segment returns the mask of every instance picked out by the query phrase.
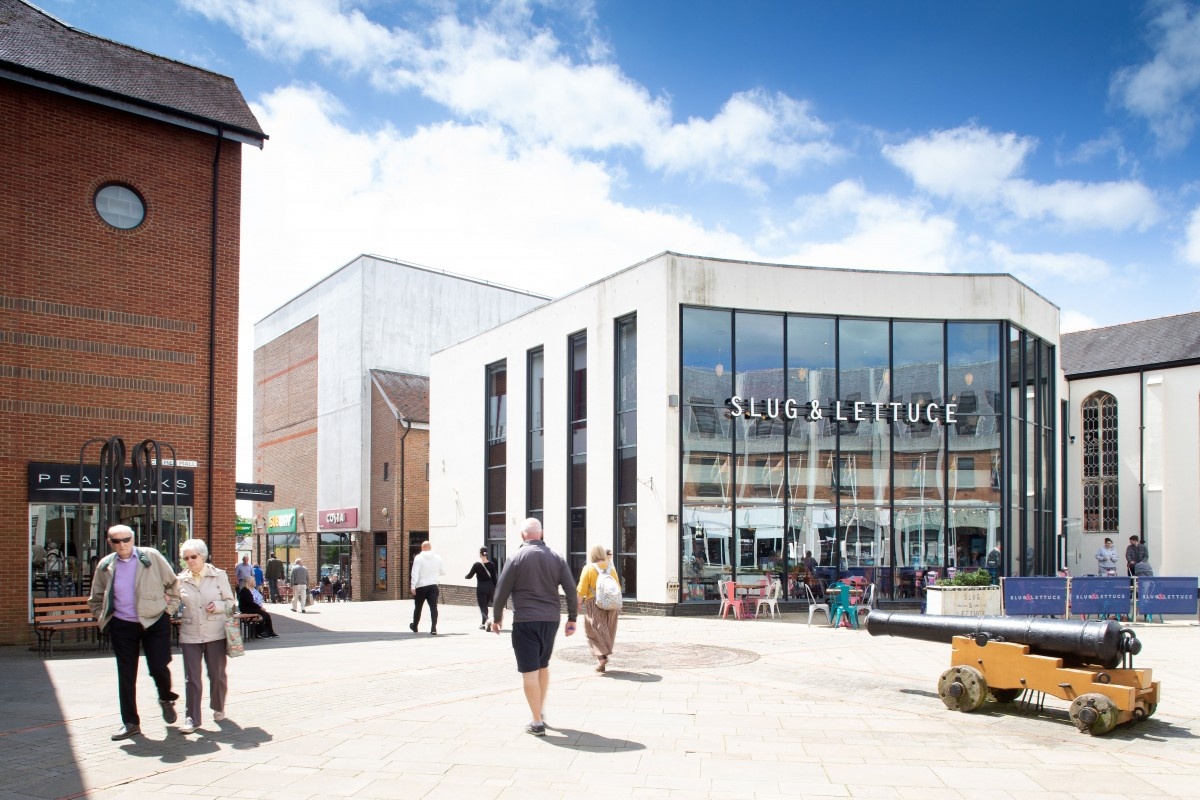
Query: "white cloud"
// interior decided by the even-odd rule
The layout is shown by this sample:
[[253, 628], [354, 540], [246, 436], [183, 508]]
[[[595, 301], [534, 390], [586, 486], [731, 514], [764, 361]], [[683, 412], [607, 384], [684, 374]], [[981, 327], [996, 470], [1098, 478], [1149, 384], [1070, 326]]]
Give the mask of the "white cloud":
[[1082, 312], [1074, 310], [1063, 310], [1060, 314], [1060, 333], [1068, 333], [1102, 327], [1098, 321]]
[[1192, 211], [1188, 218], [1185, 233], [1185, 239], [1182, 250], [1183, 259], [1189, 264], [1200, 266], [1200, 206]]
[[[618, 149], [640, 150], [648, 167], [760, 190], [762, 169], [785, 174], [838, 157], [840, 150], [830, 141], [831, 132], [802, 101], [754, 90], [734, 94], [713, 118], [674, 123], [668, 97], [656, 96], [624, 74], [617, 63], [605, 60], [579, 62], [568, 55], [566, 46], [547, 28], [534, 26], [530, 5], [521, 2], [500, 4], [467, 23], [448, 13], [411, 29], [383, 27], [356, 9], [344, 10], [338, 0], [268, 0], [252, 5], [234, 0], [184, 0], [190, 8], [230, 26], [257, 51], [272, 57], [295, 60], [309, 52], [335, 65], [369, 75], [376, 85], [393, 91], [413, 89], [457, 114], [461, 119], [505, 126], [522, 142], [597, 153]], [[586, 58], [609, 58], [605, 47], [591, 35], [586, 7], [578, 13], [584, 24]]]
[[795, 201], [796, 216], [776, 232], [774, 246], [781, 254], [776, 258], [787, 263], [834, 267], [907, 271], [953, 271], [959, 262], [960, 245], [953, 220], [932, 213], [923, 204], [884, 195], [872, 195], [857, 181], [842, 181], [823, 194], [804, 196]]
[[1043, 184], [1020, 177], [1026, 160], [1038, 145], [1036, 139], [1009, 133], [998, 134], [973, 125], [948, 130], [937, 131], [901, 144], [884, 146], [883, 155], [912, 179], [917, 186], [933, 195], [949, 199], [965, 207], [980, 211], [1000, 210], [1026, 221], [1051, 220], [1071, 229], [1143, 230], [1158, 221], [1161, 213], [1153, 192], [1137, 180], [1088, 183], [1066, 180]]
[[1181, 149], [1190, 139], [1197, 124], [1196, 105], [1200, 97], [1200, 11], [1182, 2], [1164, 4], [1161, 13], [1152, 21], [1153, 58], [1144, 64], [1124, 68], [1115, 72], [1110, 85], [1110, 95], [1114, 101], [1136, 116], [1144, 118], [1157, 138], [1161, 150], [1169, 152]]
[[1007, 272], [1032, 285], [1042, 284], [1050, 280], [1083, 283], [1100, 279], [1110, 274], [1110, 268], [1104, 261], [1082, 253], [1023, 253], [1015, 252], [1003, 243], [991, 242], [987, 249], [990, 260], [1000, 271]]

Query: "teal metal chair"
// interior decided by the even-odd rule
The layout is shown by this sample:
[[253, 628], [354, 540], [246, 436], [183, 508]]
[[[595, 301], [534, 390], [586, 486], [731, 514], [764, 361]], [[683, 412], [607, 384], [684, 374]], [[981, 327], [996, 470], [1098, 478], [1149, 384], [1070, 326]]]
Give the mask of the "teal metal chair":
[[830, 608], [832, 612], [831, 625], [836, 628], [844, 620], [848, 627], [858, 628], [858, 622], [857, 609], [850, 603], [850, 586], [841, 582], [836, 582], [828, 588]]

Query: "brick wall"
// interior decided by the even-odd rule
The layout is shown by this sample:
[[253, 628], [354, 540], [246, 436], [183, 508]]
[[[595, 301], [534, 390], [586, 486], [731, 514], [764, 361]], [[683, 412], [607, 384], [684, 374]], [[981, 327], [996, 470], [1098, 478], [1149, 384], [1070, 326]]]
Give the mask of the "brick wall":
[[[388, 585], [386, 590], [376, 590], [376, 555], [370, 545], [360, 548], [362, 581], [356, 580], [356, 599], [397, 599], [410, 597], [408, 583], [411, 561], [409, 554], [410, 531], [428, 532], [428, 473], [429, 431], [415, 426], [405, 433], [405, 426], [398, 420], [376, 386], [371, 383], [371, 486], [372, 508], [361, 516], [364, 528], [372, 532], [386, 531], [388, 544]], [[388, 463], [387, 480], [384, 480], [384, 463]], [[384, 506], [389, 510], [387, 518], [381, 513]], [[373, 542], [373, 533], [366, 533], [369, 542]]]
[[[209, 452], [209, 324], [213, 162], [217, 143], [213, 137], [21, 85], [0, 81], [0, 306], [0, 582], [0, 644], [28, 641], [29, 519], [26, 470], [29, 461], [77, 463], [83, 443], [93, 437], [123, 436], [129, 448], [148, 437], [174, 445], [179, 458], [197, 460], [193, 534], [210, 542], [217, 566], [233, 568], [237, 341], [241, 146], [224, 141], [219, 162], [214, 442]], [[95, 191], [110, 181], [132, 185], [146, 201], [146, 219], [140, 227], [124, 232], [108, 226], [93, 209]], [[98, 460], [98, 448], [87, 459]]]
[[[254, 482], [275, 485], [275, 500], [271, 503], [254, 502], [253, 511], [265, 534], [267, 515], [270, 510], [295, 507], [305, 520], [297, 519], [301, 555], [314, 577], [317, 560], [317, 402], [319, 317], [314, 317], [254, 351]], [[265, 540], [256, 549], [264, 564], [270, 555]]]

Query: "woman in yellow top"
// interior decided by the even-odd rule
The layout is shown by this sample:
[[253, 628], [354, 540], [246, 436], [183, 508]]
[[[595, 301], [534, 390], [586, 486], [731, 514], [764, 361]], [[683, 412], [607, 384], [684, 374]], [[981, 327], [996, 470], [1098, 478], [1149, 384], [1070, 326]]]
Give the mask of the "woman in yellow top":
[[602, 673], [606, 671], [607, 660], [612, 653], [619, 614], [619, 609], [608, 610], [597, 607], [595, 601], [597, 576], [601, 573], [607, 572], [612, 575], [619, 585], [620, 581], [615, 569], [609, 565], [606, 549], [603, 545], [593, 545], [589, 551], [589, 559], [591, 563], [583, 569], [577, 588], [580, 605], [585, 615], [585, 634], [593, 654], [598, 660], [597, 672]]

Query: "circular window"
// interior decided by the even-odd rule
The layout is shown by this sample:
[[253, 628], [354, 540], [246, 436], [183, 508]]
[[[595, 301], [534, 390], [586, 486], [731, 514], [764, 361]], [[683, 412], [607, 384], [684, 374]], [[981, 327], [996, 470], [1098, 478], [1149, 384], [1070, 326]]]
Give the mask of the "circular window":
[[126, 230], [138, 227], [145, 219], [145, 208], [143, 200], [138, 193], [128, 186], [117, 184], [109, 184], [104, 186], [96, 193], [94, 201], [96, 210], [104, 221], [115, 228]]

